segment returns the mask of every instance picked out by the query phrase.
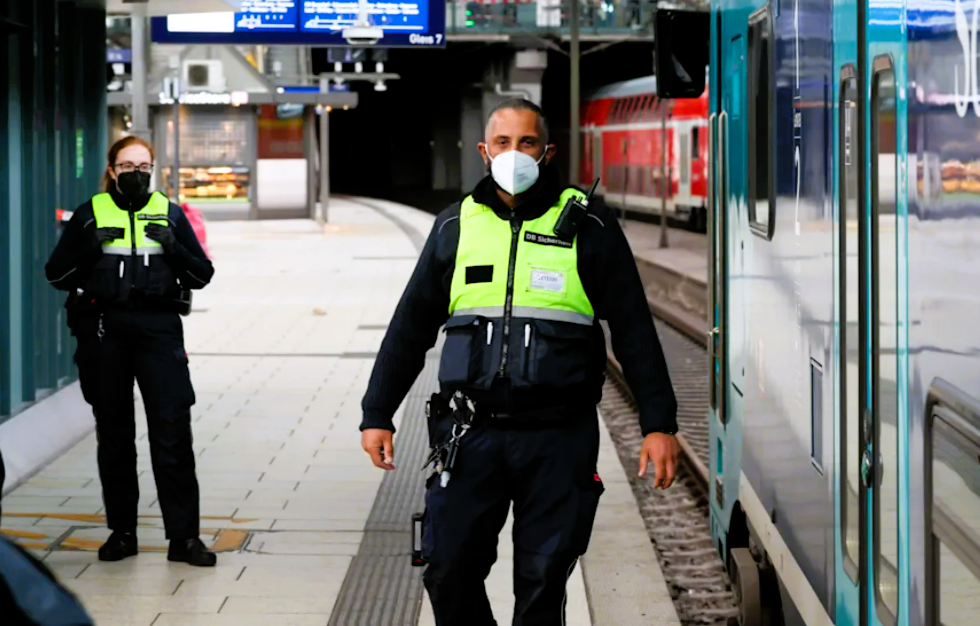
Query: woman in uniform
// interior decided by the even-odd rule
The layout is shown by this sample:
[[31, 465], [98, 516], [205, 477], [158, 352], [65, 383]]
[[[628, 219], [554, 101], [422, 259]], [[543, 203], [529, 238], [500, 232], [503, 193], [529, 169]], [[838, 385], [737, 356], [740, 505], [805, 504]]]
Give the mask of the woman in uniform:
[[195, 403], [180, 315], [189, 313], [191, 289], [201, 289], [209, 283], [214, 271], [182, 210], [161, 193], [149, 190], [154, 157], [151, 145], [132, 135], [115, 143], [109, 151], [102, 192], [75, 210], [46, 266], [47, 279], [58, 289], [69, 291], [68, 323], [79, 344], [75, 355], [84, 399], [93, 407], [98, 443], [98, 464], [110, 536], [99, 552], [100, 561], [117, 561], [137, 554], [137, 510], [139, 497], [136, 461], [136, 435], [133, 384], [138, 382], [145, 407], [152, 466], [169, 546], [168, 559], [200, 566], [214, 566], [216, 559], [199, 538], [199, 494], [192, 443], [190, 407]]

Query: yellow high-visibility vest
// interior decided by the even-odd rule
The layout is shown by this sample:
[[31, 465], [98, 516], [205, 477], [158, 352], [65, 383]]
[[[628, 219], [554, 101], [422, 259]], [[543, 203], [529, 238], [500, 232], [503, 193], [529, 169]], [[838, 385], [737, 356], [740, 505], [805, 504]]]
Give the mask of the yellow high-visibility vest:
[[136, 225], [135, 232], [131, 229], [130, 213], [118, 207], [108, 193], [97, 194], [92, 200], [93, 212], [97, 228], [119, 227], [125, 232], [122, 238], [103, 243], [103, 254], [109, 255], [131, 256], [134, 252], [133, 245], [135, 240], [135, 255], [152, 255], [163, 254], [163, 249], [160, 243], [146, 237], [144, 230], [146, 225], [153, 223], [168, 225], [169, 200], [162, 193], [154, 192], [146, 206], [133, 214], [134, 221]]
[[490, 207], [477, 203], [470, 195], [461, 202], [458, 245], [450, 291], [449, 315], [439, 377], [444, 386], [464, 390], [488, 390], [496, 377], [507, 377], [513, 389], [541, 388], [554, 391], [584, 383], [595, 313], [579, 277], [577, 237], [567, 242], [555, 235], [553, 229], [567, 200], [573, 197], [582, 198], [586, 195], [576, 189], [567, 189], [547, 212], [532, 221], [512, 222], [499, 218]]

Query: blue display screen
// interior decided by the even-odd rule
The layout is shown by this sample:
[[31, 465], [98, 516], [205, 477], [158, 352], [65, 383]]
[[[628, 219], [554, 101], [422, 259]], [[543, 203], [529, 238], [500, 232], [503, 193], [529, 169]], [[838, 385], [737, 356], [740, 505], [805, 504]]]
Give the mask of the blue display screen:
[[[386, 32], [408, 32], [425, 33], [428, 26], [428, 3], [424, 0], [415, 0], [403, 2], [379, 0], [374, 2], [369, 2], [369, 15], [375, 25]], [[302, 9], [300, 26], [303, 32], [322, 32], [338, 31], [353, 26], [358, 17], [359, 3], [355, 0], [304, 0]]]
[[[359, 17], [359, 4], [357, 0], [243, 0], [240, 13], [180, 14], [152, 18], [152, 38], [155, 43], [176, 44], [236, 44], [344, 46], [349, 45], [342, 35], [344, 29], [354, 27]], [[384, 35], [374, 47], [445, 47], [445, 0], [371, 0], [368, 4], [368, 18], [371, 25], [381, 29]]]
[[287, 31], [296, 31], [297, 8], [295, 0], [243, 0], [241, 4], [242, 11], [235, 15], [235, 31], [258, 31], [262, 32]]

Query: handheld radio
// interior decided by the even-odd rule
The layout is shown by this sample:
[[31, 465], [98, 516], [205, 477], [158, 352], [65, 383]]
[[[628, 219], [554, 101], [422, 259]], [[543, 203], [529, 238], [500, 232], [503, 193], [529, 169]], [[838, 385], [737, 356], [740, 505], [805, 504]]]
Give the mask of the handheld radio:
[[192, 308], [193, 292], [189, 289], [181, 289], [176, 299], [178, 313], [182, 316], [188, 316], [191, 312]]
[[572, 241], [579, 229], [581, 223], [588, 211], [588, 206], [600, 180], [597, 176], [588, 194], [584, 199], [580, 200], [574, 197], [569, 199], [566, 203], [559, 217], [553, 230], [554, 234], [564, 241]]

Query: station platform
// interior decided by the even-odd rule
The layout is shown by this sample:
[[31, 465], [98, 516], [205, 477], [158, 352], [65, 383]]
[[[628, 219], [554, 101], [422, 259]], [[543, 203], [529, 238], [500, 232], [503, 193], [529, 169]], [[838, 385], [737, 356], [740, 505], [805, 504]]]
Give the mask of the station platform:
[[620, 221], [635, 258], [648, 298], [658, 315], [701, 333], [707, 333], [707, 266], [708, 262], [707, 239], [705, 234], [674, 228], [668, 228], [667, 247], [661, 248], [661, 225], [633, 220]]
[[[80, 440], [43, 467], [20, 468], [22, 477], [4, 499], [0, 532], [32, 550], [80, 598], [99, 626], [395, 626], [435, 624], [421, 581], [422, 568], [410, 567], [410, 517], [423, 509], [424, 401], [435, 388], [436, 351], [396, 416], [395, 472], [376, 469], [360, 446], [360, 405], [382, 337], [434, 219], [431, 214], [380, 200], [333, 198], [327, 225], [305, 220], [210, 222], [207, 236], [216, 271], [211, 286], [195, 294], [194, 312], [183, 322], [197, 400], [192, 414], [201, 495], [202, 539], [219, 554], [217, 567], [199, 569], [166, 561], [166, 544], [149, 457], [144, 415], [136, 387], [140, 498], [139, 556], [116, 563], [100, 563], [95, 552], [107, 537], [90, 410], [81, 403], [70, 408], [90, 421]], [[599, 471], [605, 485], [589, 550], [572, 573], [568, 587], [566, 623], [570, 626], [680, 625], [626, 474], [611, 439], [603, 424]], [[511, 519], [500, 536], [498, 560], [486, 583], [498, 624], [510, 624], [513, 607]], [[30, 427], [0, 429], [0, 447], [14, 449], [14, 436]], [[62, 397], [81, 399], [69, 389]]]

